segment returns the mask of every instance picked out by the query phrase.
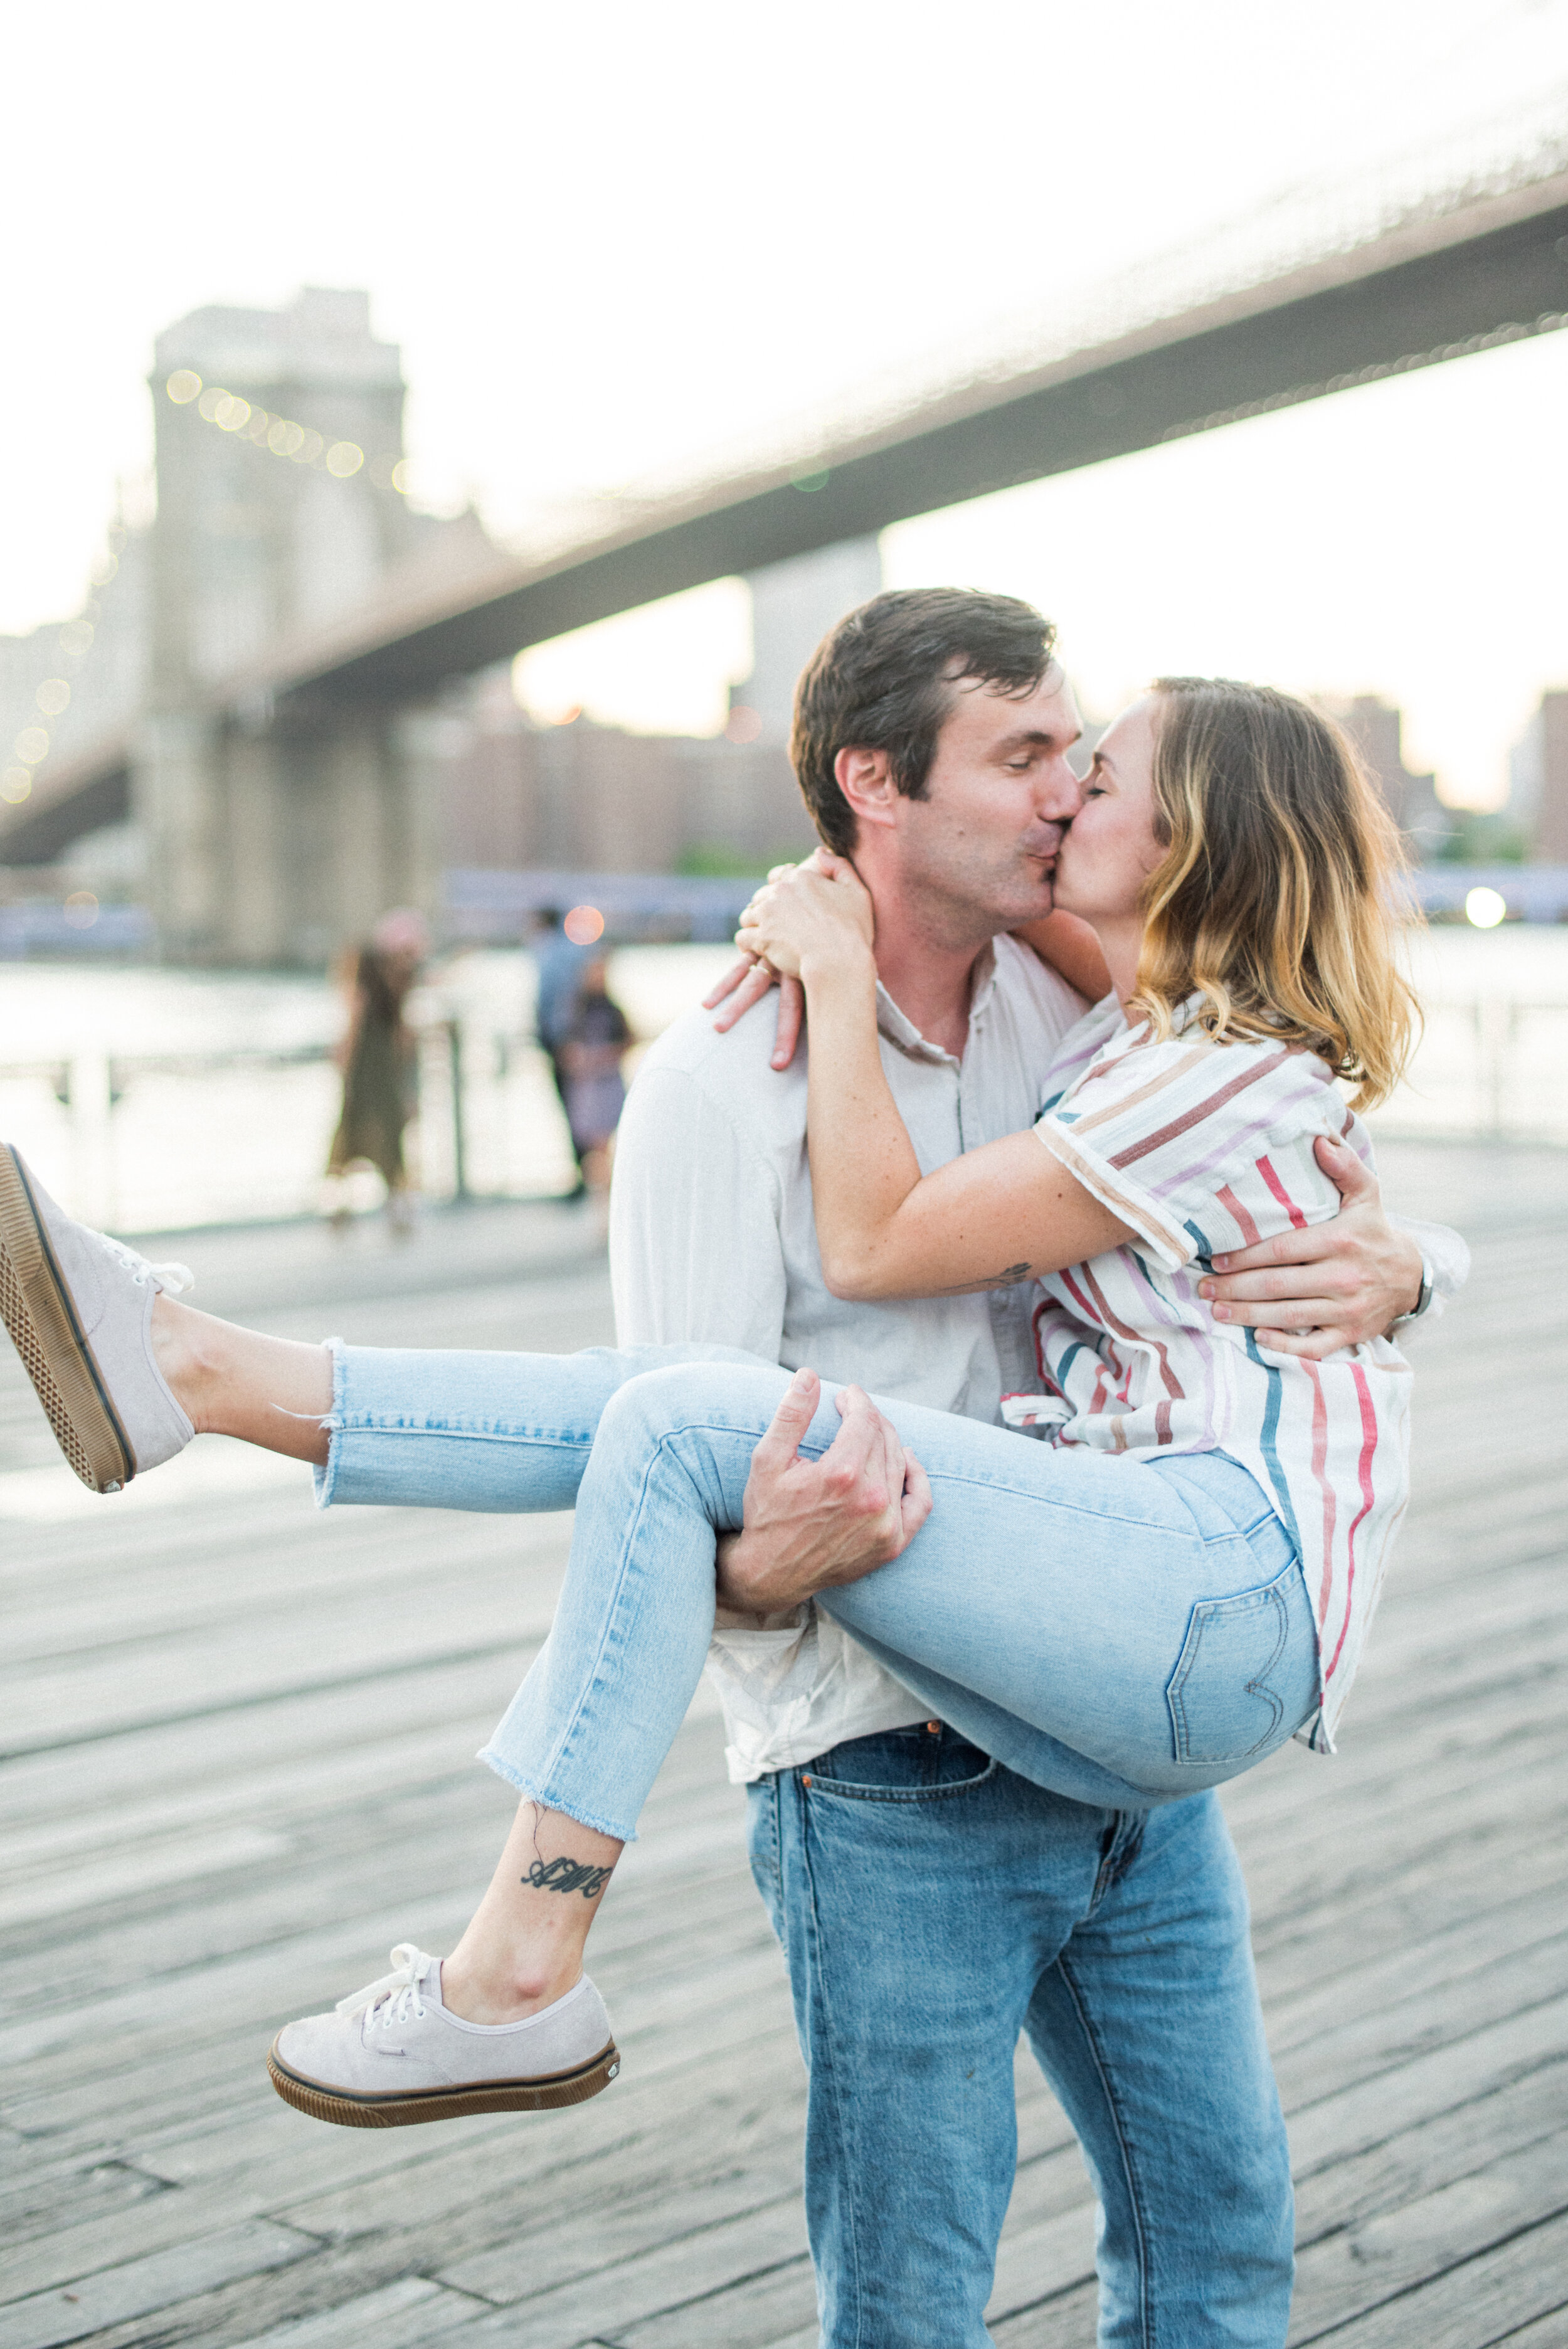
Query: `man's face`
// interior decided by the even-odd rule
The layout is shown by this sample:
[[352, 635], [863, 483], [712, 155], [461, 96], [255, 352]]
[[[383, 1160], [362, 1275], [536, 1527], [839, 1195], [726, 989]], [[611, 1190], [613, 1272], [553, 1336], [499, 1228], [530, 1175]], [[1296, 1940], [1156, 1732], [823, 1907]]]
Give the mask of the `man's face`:
[[953, 928], [986, 936], [1051, 911], [1053, 872], [1064, 829], [1082, 803], [1082, 786], [1068, 763], [1068, 752], [1081, 734], [1081, 719], [1065, 673], [1054, 663], [1029, 696], [1013, 698], [994, 686], [964, 679], [954, 689], [953, 706], [941, 729], [923, 800], [897, 800], [899, 881], [939, 918], [945, 904]]

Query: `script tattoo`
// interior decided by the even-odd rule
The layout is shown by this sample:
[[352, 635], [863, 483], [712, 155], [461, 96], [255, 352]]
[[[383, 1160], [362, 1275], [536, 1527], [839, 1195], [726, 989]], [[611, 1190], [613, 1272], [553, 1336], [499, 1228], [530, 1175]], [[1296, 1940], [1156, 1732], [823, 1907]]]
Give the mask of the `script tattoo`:
[[939, 1295], [962, 1295], [1016, 1284], [1030, 1277], [1031, 1266], [1026, 1262], [1020, 1262], [992, 1275], [973, 1281], [936, 1289], [934, 1293]]
[[601, 1891], [613, 1872], [612, 1867], [583, 1865], [562, 1855], [547, 1863], [536, 1858], [521, 1880], [536, 1889], [567, 1895], [579, 1890], [585, 1899], [592, 1899]]

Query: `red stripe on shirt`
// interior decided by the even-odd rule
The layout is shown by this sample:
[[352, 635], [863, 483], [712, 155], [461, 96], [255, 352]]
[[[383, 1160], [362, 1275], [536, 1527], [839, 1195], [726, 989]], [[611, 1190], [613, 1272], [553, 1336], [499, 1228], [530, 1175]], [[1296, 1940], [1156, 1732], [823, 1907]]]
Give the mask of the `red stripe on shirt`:
[[1326, 1686], [1337, 1664], [1348, 1631], [1356, 1568], [1355, 1548], [1357, 1532], [1372, 1508], [1374, 1497], [1371, 1475], [1371, 1464], [1377, 1439], [1376, 1415], [1365, 1371], [1357, 1362], [1350, 1366], [1358, 1398], [1363, 1438], [1358, 1464], [1358, 1479], [1363, 1504], [1347, 1534], [1347, 1563], [1345, 1615], [1333, 1656], [1323, 1673]]
[[1219, 1189], [1215, 1195], [1218, 1202], [1233, 1218], [1243, 1236], [1243, 1245], [1248, 1247], [1257, 1243], [1260, 1237], [1256, 1224], [1232, 1188], [1227, 1185]]
[[1237, 1076], [1183, 1115], [1136, 1143], [1108, 1161], [1113, 1168], [1122, 1169], [1206, 1121], [1229, 1100], [1268, 1076], [1290, 1056], [1290, 1048], [1282, 1048], [1272, 1058]]
[[1316, 1363], [1309, 1359], [1303, 1360], [1313, 1389], [1312, 1473], [1322, 1487], [1324, 1506], [1324, 1552], [1316, 1614], [1320, 1622], [1326, 1619], [1330, 1595], [1333, 1568], [1333, 1540], [1336, 1516], [1336, 1496], [1331, 1480], [1325, 1475], [1327, 1446], [1327, 1412], [1322, 1380]]
[[1299, 1230], [1307, 1228], [1306, 1218], [1290, 1197], [1267, 1155], [1264, 1154], [1256, 1160], [1255, 1164], [1271, 1193], [1288, 1214], [1292, 1226]]

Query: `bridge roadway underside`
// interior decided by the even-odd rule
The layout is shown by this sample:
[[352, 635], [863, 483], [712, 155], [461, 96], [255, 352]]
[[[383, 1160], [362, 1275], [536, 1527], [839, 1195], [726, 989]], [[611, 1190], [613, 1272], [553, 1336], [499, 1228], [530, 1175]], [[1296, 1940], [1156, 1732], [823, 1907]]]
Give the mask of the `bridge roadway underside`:
[[806, 493], [780, 473], [730, 482], [534, 566], [506, 567], [443, 606], [366, 616], [363, 626], [293, 650], [194, 709], [142, 716], [126, 737], [39, 779], [27, 805], [0, 811], [0, 864], [46, 863], [78, 834], [129, 811], [147, 833], [153, 913], [170, 958], [257, 964], [316, 960], [390, 902], [428, 902], [439, 870], [427, 708], [442, 686], [565, 631], [695, 585], [861, 536], [909, 517], [1568, 323], [1568, 175], [1391, 232], [1379, 243], [1330, 258], [1007, 382], [975, 385], [857, 442], [821, 451], [822, 485]]
[[918, 428], [831, 463], [824, 487], [807, 494], [787, 481], [725, 501], [608, 546], [586, 551], [480, 603], [342, 657], [295, 689], [330, 696], [399, 697], [509, 657], [526, 646], [675, 592], [875, 532], [914, 515], [1157, 445], [1256, 413], [1456, 357], [1488, 341], [1532, 334], [1568, 314], [1568, 188], [1557, 187], [1564, 201], [1497, 228], [1335, 284], [1317, 284], [1250, 308], [1248, 315], [1175, 319], [1119, 355], [1063, 361], [1026, 388], [979, 390]]

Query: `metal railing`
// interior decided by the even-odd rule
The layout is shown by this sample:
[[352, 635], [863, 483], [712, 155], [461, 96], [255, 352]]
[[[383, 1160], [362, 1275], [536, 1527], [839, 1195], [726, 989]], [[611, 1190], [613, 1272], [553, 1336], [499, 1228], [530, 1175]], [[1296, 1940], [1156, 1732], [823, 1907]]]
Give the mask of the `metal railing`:
[[[87, 1049], [56, 1056], [0, 1062], [0, 1088], [11, 1088], [1, 1132], [57, 1169], [74, 1211], [110, 1229], [180, 1228], [189, 1224], [263, 1221], [317, 1212], [325, 1203], [325, 1163], [340, 1101], [332, 1047], [316, 1042], [295, 1047], [122, 1053]], [[570, 1161], [547, 1061], [529, 1039], [500, 1034], [449, 1016], [418, 1029], [418, 1107], [410, 1127], [410, 1157], [424, 1197], [454, 1205], [477, 1197], [538, 1197], [568, 1187]], [[539, 1139], [532, 1152], [516, 1147], [520, 1126]]]

